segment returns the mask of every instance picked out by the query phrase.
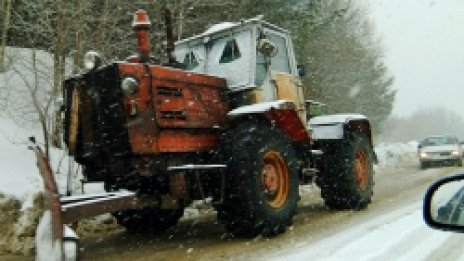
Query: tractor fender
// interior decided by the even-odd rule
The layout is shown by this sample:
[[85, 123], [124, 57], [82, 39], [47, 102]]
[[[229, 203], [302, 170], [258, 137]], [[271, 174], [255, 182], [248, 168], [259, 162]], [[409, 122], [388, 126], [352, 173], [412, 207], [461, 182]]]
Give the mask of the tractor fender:
[[[331, 115], [326, 115], [322, 116], [314, 117], [309, 120], [308, 124], [311, 134], [311, 138], [316, 142], [323, 142], [329, 140], [333, 141], [340, 140], [344, 139], [348, 137], [350, 133], [359, 132], [363, 134], [368, 138], [373, 152], [374, 152], [374, 148], [372, 138], [371, 124], [366, 116], [359, 114], [335, 114]], [[377, 160], [375, 153], [373, 153], [374, 161], [378, 161]]]
[[269, 123], [274, 125], [280, 129], [293, 141], [299, 143], [309, 141], [309, 133], [305, 126], [298, 116], [296, 109], [296, 107], [293, 102], [285, 100], [276, 100], [278, 101], [265, 102], [239, 107], [231, 111], [227, 114], [230, 122], [234, 123], [242, 121], [245, 119], [262, 118], [266, 119]]

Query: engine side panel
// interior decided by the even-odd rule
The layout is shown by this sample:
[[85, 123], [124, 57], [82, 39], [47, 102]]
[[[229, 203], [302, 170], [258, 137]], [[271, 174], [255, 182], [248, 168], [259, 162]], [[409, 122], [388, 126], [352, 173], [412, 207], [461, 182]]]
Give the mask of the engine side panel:
[[152, 76], [152, 93], [153, 93], [157, 124], [162, 128], [210, 128], [221, 125], [225, 122], [228, 109], [221, 92], [225, 91], [226, 83], [224, 79], [210, 76], [157, 66], [150, 66], [150, 72]]
[[119, 67], [123, 78], [129, 76], [137, 78], [141, 88], [136, 94], [124, 97], [124, 105], [127, 115], [127, 125], [133, 154], [154, 154], [168, 152], [191, 152], [209, 149], [217, 145], [217, 128], [225, 123], [228, 106], [223, 93], [226, 87], [225, 80], [221, 78], [188, 72], [176, 69], [153, 65], [148, 66], [139, 64], [121, 63]]

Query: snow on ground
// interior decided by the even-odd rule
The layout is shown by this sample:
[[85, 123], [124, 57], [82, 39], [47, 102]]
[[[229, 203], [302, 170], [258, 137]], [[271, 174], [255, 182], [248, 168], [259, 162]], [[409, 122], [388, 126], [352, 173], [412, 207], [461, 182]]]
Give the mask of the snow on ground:
[[387, 167], [396, 166], [400, 162], [408, 159], [412, 159], [417, 158], [417, 151], [418, 141], [411, 141], [407, 143], [380, 143], [375, 146], [375, 151], [378, 158], [379, 163], [375, 167], [379, 169]]
[[305, 260], [360, 260], [402, 260], [406, 261], [411, 260], [432, 260], [437, 248], [442, 246], [453, 234], [431, 229], [427, 227], [422, 218], [422, 202], [415, 203], [365, 223], [361, 226], [355, 226], [351, 228], [340, 232], [333, 236], [326, 238], [315, 243], [309, 244], [302, 242], [282, 252], [277, 255], [266, 259], [269, 260], [290, 260], [294, 261]]
[[[42, 180], [39, 174], [34, 153], [28, 149], [28, 137], [33, 136], [40, 138], [40, 132], [36, 130], [24, 129], [18, 126], [9, 119], [0, 118], [0, 193], [14, 197], [22, 202], [27, 203], [24, 207], [28, 207], [33, 195], [42, 190]], [[61, 181], [61, 189], [67, 173], [67, 159], [64, 152], [60, 150], [52, 149], [50, 159], [58, 180]]]
[[24, 202], [32, 192], [37, 191], [41, 188], [41, 181], [39, 176], [34, 158], [33, 152], [27, 149], [27, 142], [29, 136], [35, 135], [35, 133], [19, 128], [11, 120], [0, 118], [0, 171], [0, 193], [14, 196]]

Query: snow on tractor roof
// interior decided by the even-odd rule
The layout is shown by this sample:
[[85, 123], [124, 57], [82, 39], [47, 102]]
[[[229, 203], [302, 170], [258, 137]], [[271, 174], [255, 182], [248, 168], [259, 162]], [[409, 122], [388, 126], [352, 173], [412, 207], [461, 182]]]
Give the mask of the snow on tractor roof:
[[221, 22], [210, 27], [202, 33], [191, 37], [180, 40], [175, 43], [176, 45], [200, 39], [204, 39], [204, 37], [210, 36], [219, 35], [223, 32], [227, 32], [244, 26], [256, 24], [266, 27], [273, 30], [278, 31], [285, 34], [290, 34], [289, 30], [284, 29], [273, 24], [269, 23], [264, 20], [262, 15], [258, 16], [250, 19], [244, 20], [239, 21], [241, 22]]
[[237, 25], [239, 23], [229, 22], [221, 22], [223, 23], [216, 24], [207, 29], [202, 35], [206, 35], [213, 34], [213, 33], [221, 31], [226, 30], [233, 27]]

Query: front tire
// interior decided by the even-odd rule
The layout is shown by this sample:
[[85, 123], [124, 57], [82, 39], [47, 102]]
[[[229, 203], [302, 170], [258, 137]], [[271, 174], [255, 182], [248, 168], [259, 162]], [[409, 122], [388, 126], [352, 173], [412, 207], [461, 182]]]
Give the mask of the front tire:
[[368, 139], [365, 135], [358, 133], [351, 133], [346, 139], [328, 144], [324, 145], [324, 154], [321, 160], [320, 172], [316, 180], [321, 190], [321, 195], [325, 202], [326, 206], [333, 209], [363, 209], [370, 203], [373, 192], [374, 181], [373, 178], [374, 173], [373, 166], [373, 152]]
[[243, 124], [227, 132], [222, 138], [223, 155], [227, 157], [226, 195], [223, 203], [218, 209], [218, 218], [225, 226], [228, 232], [235, 236], [272, 236], [284, 232], [287, 226], [291, 225], [294, 214], [295, 215], [298, 198], [298, 165], [294, 149], [291, 142], [281, 131], [265, 122], [259, 123], [249, 123]]

